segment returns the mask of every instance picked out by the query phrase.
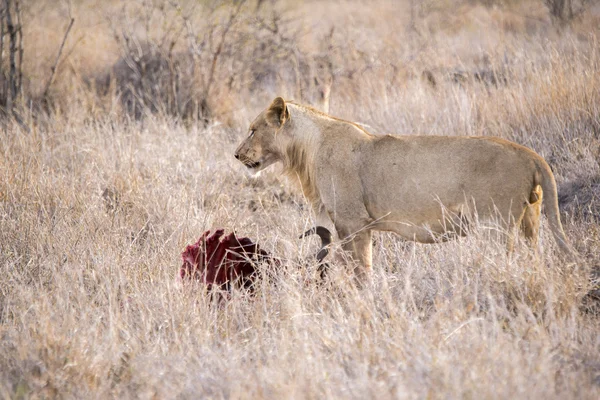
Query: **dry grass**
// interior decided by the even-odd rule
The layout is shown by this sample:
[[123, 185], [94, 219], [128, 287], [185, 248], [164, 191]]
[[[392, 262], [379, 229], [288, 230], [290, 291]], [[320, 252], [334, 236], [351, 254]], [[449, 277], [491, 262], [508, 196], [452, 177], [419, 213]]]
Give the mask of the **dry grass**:
[[[350, 1], [289, 6], [294, 26], [310, 30], [299, 37], [302, 55], [323, 54], [318, 40], [335, 26], [331, 56], [338, 69], [331, 93], [331, 113], [368, 124], [374, 132], [501, 136], [532, 147], [550, 162], [559, 184], [565, 230], [586, 263], [575, 267], [558, 260], [551, 235], [544, 227], [537, 259], [523, 246], [510, 258], [483, 228], [471, 237], [440, 245], [416, 245], [387, 234], [376, 235], [374, 288], [356, 290], [341, 264], [335, 264], [328, 284], [314, 285], [316, 241], [296, 239], [313, 222], [303, 197], [274, 168], [255, 180], [247, 177], [231, 155], [251, 119], [276, 94], [297, 96], [297, 84], [283, 80], [271, 86], [215, 91], [215, 118], [207, 127], [157, 112], [136, 120], [122, 113], [116, 91], [99, 96], [86, 82], [109, 68], [120, 57], [105, 16], [120, 10], [120, 2], [74, 2], [72, 11], [79, 22], [66, 48], [71, 50], [52, 89], [58, 105], [52, 113], [24, 114], [25, 126], [8, 121], [0, 132], [0, 395], [5, 398], [69, 397], [170, 398], [599, 398], [600, 390], [600, 319], [586, 308], [593, 307], [591, 274], [600, 266], [600, 63], [597, 10], [558, 32], [537, 2], [495, 2], [507, 5], [490, 9], [474, 2], [461, 2], [452, 18], [446, 11], [457, 2], [426, 1], [416, 10], [413, 29], [399, 29], [411, 24], [410, 3], [380, 1], [369, 7]], [[197, 285], [182, 285], [176, 278], [182, 249], [206, 230], [222, 227], [252, 238], [283, 260], [279, 271], [261, 283], [254, 298], [237, 291], [228, 302], [212, 303]], [[35, 98], [61, 36], [63, 11], [32, 2], [28, 11], [32, 22], [26, 36], [38, 56], [27, 58], [28, 92]], [[430, 71], [436, 81], [435, 88], [422, 78], [422, 71]], [[353, 46], [358, 50], [343, 60], [339, 52]], [[488, 79], [481, 70], [499, 77], [496, 85]], [[306, 102], [317, 98], [305, 89]]]

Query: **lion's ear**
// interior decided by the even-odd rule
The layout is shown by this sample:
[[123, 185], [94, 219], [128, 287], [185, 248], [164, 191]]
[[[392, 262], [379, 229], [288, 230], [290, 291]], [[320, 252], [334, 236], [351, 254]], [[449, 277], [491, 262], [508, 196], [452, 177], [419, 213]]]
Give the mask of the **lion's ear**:
[[284, 99], [280, 97], [276, 97], [273, 101], [269, 107], [266, 114], [267, 121], [272, 124], [279, 127], [283, 125], [289, 118], [289, 111], [286, 104]]

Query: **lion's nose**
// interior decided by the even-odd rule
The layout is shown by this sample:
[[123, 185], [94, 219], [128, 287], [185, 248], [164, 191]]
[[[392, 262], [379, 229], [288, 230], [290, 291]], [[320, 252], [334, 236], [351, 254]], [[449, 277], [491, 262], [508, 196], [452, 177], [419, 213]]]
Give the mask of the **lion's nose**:
[[238, 153], [234, 153], [236, 154], [234, 155], [236, 159], [238, 159], [239, 161], [240, 155]]

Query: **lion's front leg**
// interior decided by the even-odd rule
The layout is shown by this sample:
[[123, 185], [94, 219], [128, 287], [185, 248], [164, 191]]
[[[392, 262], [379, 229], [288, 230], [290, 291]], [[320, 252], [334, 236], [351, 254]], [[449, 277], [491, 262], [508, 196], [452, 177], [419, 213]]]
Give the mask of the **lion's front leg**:
[[342, 243], [342, 248], [347, 251], [353, 260], [355, 265], [353, 269], [354, 275], [359, 285], [367, 284], [371, 279], [372, 262], [371, 225], [373, 220], [366, 208], [364, 202], [362, 186], [360, 179], [360, 174], [358, 170], [353, 171], [351, 165], [347, 170], [339, 171], [345, 179], [339, 180], [323, 178], [319, 185], [319, 191], [322, 203], [330, 219], [333, 223], [339, 239]]
[[371, 281], [372, 273], [372, 235], [371, 230], [365, 229], [349, 237], [347, 233], [338, 231], [339, 236], [345, 238], [342, 248], [350, 254], [354, 262], [354, 266], [353, 270], [355, 279], [360, 286], [365, 286]]
[[335, 226], [331, 218], [324, 205], [320, 202], [312, 205], [315, 216], [315, 226], [321, 226], [328, 229], [332, 233], [336, 232]]

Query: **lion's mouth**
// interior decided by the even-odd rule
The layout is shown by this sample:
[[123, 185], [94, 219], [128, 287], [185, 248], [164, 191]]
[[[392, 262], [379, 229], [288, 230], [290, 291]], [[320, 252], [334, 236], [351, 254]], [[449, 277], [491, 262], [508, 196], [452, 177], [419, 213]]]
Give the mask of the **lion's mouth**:
[[259, 161], [254, 161], [251, 159], [245, 156], [236, 154], [235, 157], [236, 158], [245, 166], [250, 169], [254, 169], [259, 167], [262, 163]]
[[259, 167], [261, 163], [259, 162], [245, 162], [244, 164], [247, 168], [252, 169], [258, 168]]

